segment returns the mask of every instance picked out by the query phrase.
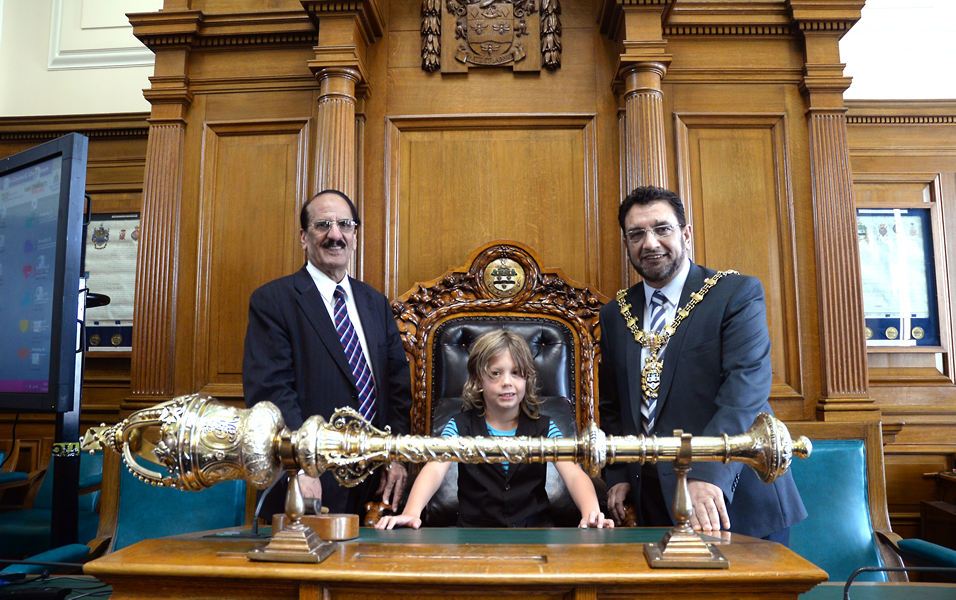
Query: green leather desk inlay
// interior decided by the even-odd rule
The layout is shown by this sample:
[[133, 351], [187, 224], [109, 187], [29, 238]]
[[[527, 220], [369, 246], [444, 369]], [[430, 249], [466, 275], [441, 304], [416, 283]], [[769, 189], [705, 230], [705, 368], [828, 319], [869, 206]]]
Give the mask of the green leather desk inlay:
[[[559, 545], [609, 543], [620, 544], [634, 544], [653, 543], [659, 541], [668, 529], [662, 528], [582, 529], [578, 528], [526, 529], [428, 528], [416, 530], [406, 528], [384, 531], [367, 528], [361, 528], [357, 539], [350, 541], [365, 543], [438, 544], [550, 544]], [[705, 541], [711, 542], [720, 541], [706, 536]]]
[[[568, 545], [573, 544], [641, 544], [658, 542], [668, 530], [667, 528], [636, 528], [598, 529], [564, 528], [538, 529], [519, 529], [441, 528], [423, 528], [418, 530], [403, 528], [386, 531], [363, 527], [359, 531], [359, 537], [343, 543], [443, 544], [511, 544], [515, 545], [544, 544]], [[242, 531], [234, 530], [217, 532], [200, 536], [207, 538], [227, 539], [237, 541], [251, 539], [251, 530], [244, 527]], [[703, 540], [709, 543], [720, 542], [720, 539], [704, 535]], [[270, 528], [260, 526], [259, 533], [268, 535]], [[176, 536], [184, 539], [191, 536]], [[260, 538], [265, 542], [269, 538]]]

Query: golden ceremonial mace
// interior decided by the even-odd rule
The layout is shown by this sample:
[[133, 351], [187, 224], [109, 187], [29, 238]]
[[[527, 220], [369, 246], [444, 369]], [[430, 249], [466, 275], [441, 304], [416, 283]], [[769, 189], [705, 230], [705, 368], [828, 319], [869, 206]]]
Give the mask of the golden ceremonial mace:
[[[677, 430], [672, 437], [608, 436], [593, 423], [575, 438], [483, 437], [438, 437], [391, 435], [390, 428], [378, 430], [351, 408], [338, 409], [327, 423], [320, 415], [308, 418], [297, 432], [287, 429], [277, 406], [263, 401], [248, 409], [233, 408], [205, 395], [192, 394], [136, 412], [116, 425], [90, 428], [81, 444], [83, 450], [109, 449], [121, 454], [130, 472], [140, 480], [153, 485], [198, 491], [228, 480], [242, 479], [262, 489], [274, 482], [285, 469], [290, 475], [286, 506], [287, 524], [266, 547], [247, 554], [253, 560], [288, 562], [320, 562], [334, 551], [335, 543], [320, 540], [313, 530], [301, 522], [305, 509], [296, 476], [300, 469], [313, 478], [329, 470], [342, 486], [354, 487], [379, 467], [394, 461], [417, 463], [444, 461], [468, 463], [538, 463], [560, 461], [577, 461], [593, 478], [609, 463], [673, 461], [678, 480], [673, 508], [676, 525], [658, 543], [645, 545], [645, 554], [651, 567], [727, 568], [728, 562], [716, 547], [705, 544], [689, 523], [693, 510], [687, 487], [687, 475], [692, 461], [740, 461], [750, 466], [766, 484], [788, 471], [793, 456], [808, 458], [813, 446], [805, 436], [793, 441], [784, 423], [762, 412], [748, 431], [736, 436], [695, 437]], [[166, 476], [137, 463], [135, 455], [166, 468]], [[159, 426], [159, 436], [156, 444], [145, 439], [146, 428]]]

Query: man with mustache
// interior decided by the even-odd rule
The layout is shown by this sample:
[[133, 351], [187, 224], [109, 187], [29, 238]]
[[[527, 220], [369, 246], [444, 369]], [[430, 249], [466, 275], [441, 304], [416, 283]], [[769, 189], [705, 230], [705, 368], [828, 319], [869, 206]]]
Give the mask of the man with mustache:
[[[300, 242], [307, 259], [305, 265], [294, 274], [269, 282], [251, 295], [243, 365], [243, 384], [246, 406], [267, 400], [278, 406], [289, 429], [298, 429], [308, 417], [318, 414], [328, 420], [336, 408], [353, 407], [380, 429], [390, 425], [394, 434], [409, 434], [411, 402], [410, 372], [402, 341], [387, 298], [371, 287], [346, 274], [360, 223], [354, 203], [342, 192], [325, 189], [304, 204], [300, 213]], [[298, 475], [304, 497], [320, 499], [330, 512], [360, 514], [374, 493], [382, 495], [385, 503], [394, 506], [401, 499], [406, 477], [405, 465], [396, 462], [376, 473], [359, 486], [350, 489], [339, 486], [328, 471], [318, 480]], [[262, 517], [283, 511], [285, 485], [277, 485], [269, 494]]]
[[[694, 264], [686, 254], [693, 235], [680, 198], [672, 190], [649, 186], [634, 189], [620, 205], [619, 219], [630, 262], [644, 279], [601, 308], [600, 416], [603, 430], [613, 435], [671, 436], [676, 428], [697, 436], [737, 435], [746, 431], [760, 412], [772, 413], [768, 400], [771, 388], [770, 340], [763, 289], [759, 279], [728, 272], [718, 272]], [[753, 470], [741, 463], [695, 462], [689, 474], [689, 489], [694, 511], [690, 524], [704, 533], [723, 529], [788, 545], [790, 528], [808, 515], [789, 472], [769, 485], [762, 483]], [[624, 522], [624, 498], [633, 497], [641, 526], [671, 526], [676, 477], [671, 461], [655, 464], [612, 465], [606, 469], [609, 511], [616, 521]]]

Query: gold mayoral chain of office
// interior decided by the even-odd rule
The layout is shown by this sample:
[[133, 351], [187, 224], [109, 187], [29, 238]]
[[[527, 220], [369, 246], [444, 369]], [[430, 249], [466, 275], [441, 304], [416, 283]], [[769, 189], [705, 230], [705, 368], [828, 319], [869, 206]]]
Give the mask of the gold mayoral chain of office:
[[696, 292], [691, 294], [691, 298], [683, 308], [678, 309], [676, 318], [665, 326], [660, 333], [641, 330], [636, 326], [637, 320], [630, 313], [631, 305], [625, 300], [627, 289], [618, 290], [616, 297], [621, 313], [628, 327], [632, 332], [636, 341], [649, 350], [649, 356], [645, 358], [645, 365], [641, 372], [642, 392], [646, 398], [653, 399], [657, 398], [660, 384], [663, 365], [663, 359], [659, 357], [659, 352], [666, 344], [677, 328], [717, 282], [726, 275], [739, 273], [735, 270], [717, 271], [712, 278], [705, 279], [705, 284]]

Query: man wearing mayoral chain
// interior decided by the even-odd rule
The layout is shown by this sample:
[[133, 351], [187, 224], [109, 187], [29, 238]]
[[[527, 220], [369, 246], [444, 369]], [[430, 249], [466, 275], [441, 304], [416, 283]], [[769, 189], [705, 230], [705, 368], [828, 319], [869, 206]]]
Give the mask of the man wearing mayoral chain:
[[[736, 435], [745, 432], [760, 412], [772, 413], [768, 400], [771, 388], [771, 347], [763, 289], [760, 280], [731, 271], [716, 271], [696, 265], [686, 256], [693, 229], [686, 221], [683, 205], [677, 193], [649, 185], [631, 191], [620, 206], [619, 217], [628, 256], [643, 281], [617, 294], [617, 299], [601, 308], [600, 412], [603, 430], [612, 435], [671, 436], [676, 428], [696, 436]], [[695, 462], [688, 476], [694, 513], [690, 525], [704, 531], [726, 530], [788, 544], [790, 527], [808, 516], [789, 471], [768, 486], [740, 462]], [[606, 468], [609, 510], [614, 519], [623, 522], [625, 497], [632, 496], [641, 526], [671, 526], [676, 477], [671, 461], [654, 464], [620, 464]]]

